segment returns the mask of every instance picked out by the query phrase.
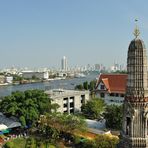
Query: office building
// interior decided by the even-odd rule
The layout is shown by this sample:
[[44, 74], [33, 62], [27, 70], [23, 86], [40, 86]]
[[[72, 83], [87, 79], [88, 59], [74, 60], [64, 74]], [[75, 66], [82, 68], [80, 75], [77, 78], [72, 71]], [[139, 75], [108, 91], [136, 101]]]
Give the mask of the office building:
[[67, 63], [67, 59], [64, 55], [61, 61], [61, 70], [63, 71], [67, 71], [68, 69], [67, 65], [68, 67]]

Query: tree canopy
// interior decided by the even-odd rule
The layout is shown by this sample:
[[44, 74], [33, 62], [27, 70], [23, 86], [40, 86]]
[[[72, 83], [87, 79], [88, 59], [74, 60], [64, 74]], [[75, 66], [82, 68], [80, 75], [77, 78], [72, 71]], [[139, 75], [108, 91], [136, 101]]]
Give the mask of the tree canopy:
[[48, 126], [56, 129], [63, 132], [72, 133], [76, 130], [80, 130], [81, 131], [85, 130], [86, 126], [86, 124], [83, 118], [81, 117], [79, 117], [74, 115], [68, 114], [70, 115], [66, 114], [56, 113], [51, 113], [53, 114], [49, 114], [44, 116], [40, 116], [40, 118], [39, 123], [41, 127]]
[[87, 101], [87, 103], [82, 105], [82, 112], [87, 118], [94, 119], [99, 119], [101, 118], [103, 113], [104, 113], [105, 109], [105, 104], [104, 100], [97, 98], [92, 98], [91, 100]]
[[18, 118], [21, 122], [23, 126], [30, 125], [32, 125], [38, 119], [40, 115], [45, 113], [48, 112], [48, 113], [51, 112], [52, 105], [51, 104], [51, 100], [47, 94], [45, 94], [43, 90], [27, 90], [23, 92], [20, 91], [12, 92], [13, 93], [9, 96], [4, 97], [0, 103], [0, 111], [9, 116], [13, 115], [14, 116]]
[[122, 114], [123, 110], [122, 106], [112, 105], [108, 105], [106, 108], [106, 112], [104, 113], [104, 117], [106, 120], [106, 126], [109, 128], [117, 129], [121, 129], [122, 123]]
[[75, 88], [75, 89], [82, 90], [94, 90], [96, 82], [97, 81], [93, 80], [92, 81], [91, 80], [89, 84], [88, 81], [83, 82], [83, 84], [76, 85]]
[[68, 135], [69, 139], [72, 135], [74, 135], [76, 131], [83, 131], [83, 133], [86, 129], [86, 123], [82, 117], [77, 117], [79, 116], [58, 113], [51, 113], [53, 114], [43, 115], [45, 116], [40, 116], [39, 124], [38, 128], [40, 133], [47, 139], [49, 139], [50, 138], [55, 140], [56, 141], [59, 137], [60, 135], [64, 136]]

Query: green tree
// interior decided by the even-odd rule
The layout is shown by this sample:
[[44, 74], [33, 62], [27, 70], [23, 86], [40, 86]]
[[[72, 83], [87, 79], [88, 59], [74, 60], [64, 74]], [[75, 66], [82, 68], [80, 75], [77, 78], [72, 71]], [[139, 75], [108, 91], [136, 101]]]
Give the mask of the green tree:
[[82, 84], [78, 85], [76, 85], [75, 88], [77, 90], [83, 90], [84, 89]]
[[26, 121], [24, 116], [21, 116], [20, 119], [19, 119], [22, 124], [23, 127], [27, 126], [26, 125]]
[[88, 81], [86, 81], [82, 84], [77, 85], [76, 84], [75, 89], [81, 90], [85, 89], [86, 90], [90, 90], [90, 91], [94, 90], [96, 84], [96, 80], [92, 80], [92, 82], [91, 80], [89, 84]]
[[43, 90], [29, 90], [22, 92], [18, 91], [14, 92], [9, 96], [4, 97], [0, 103], [0, 111], [7, 115], [12, 115], [17, 117], [21, 122], [24, 127], [26, 123], [28, 125], [31, 125], [36, 122], [41, 114], [43, 114], [51, 112], [52, 109], [51, 100], [47, 94], [45, 94]]
[[86, 128], [86, 123], [83, 118], [77, 116], [64, 114], [58, 113], [52, 113], [54, 114], [49, 114], [45, 116], [41, 116], [39, 122], [39, 128], [41, 133], [44, 134], [45, 137], [45, 134], [47, 139], [50, 133], [50, 137], [54, 138], [58, 138], [58, 135], [59, 133], [74, 134], [74, 132], [78, 130], [78, 131], [82, 131], [84, 132]]
[[94, 90], [95, 89], [96, 81], [94, 80], [90, 82], [89, 85], [89, 90]]
[[52, 105], [51, 103], [52, 112], [56, 113], [59, 107], [60, 107], [57, 103], [53, 103]]
[[13, 148], [14, 146], [13, 142], [7, 142], [4, 146], [4, 148]]
[[88, 90], [88, 81], [87, 81], [83, 83], [83, 88], [86, 90]]
[[82, 112], [87, 118], [94, 119], [100, 119], [101, 118], [103, 113], [104, 113], [105, 109], [105, 104], [104, 100], [98, 98], [94, 98], [89, 101], [87, 101], [87, 103], [82, 105]]
[[110, 105], [106, 107], [106, 111], [105, 112], [104, 117], [106, 120], [106, 126], [109, 128], [117, 129], [121, 129], [122, 123], [122, 119], [123, 107], [122, 106]]

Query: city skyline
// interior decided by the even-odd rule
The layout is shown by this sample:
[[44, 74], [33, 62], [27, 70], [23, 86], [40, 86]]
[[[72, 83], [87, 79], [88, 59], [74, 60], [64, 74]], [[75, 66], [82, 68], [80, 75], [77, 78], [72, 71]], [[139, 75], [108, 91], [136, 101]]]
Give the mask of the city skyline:
[[112, 2], [95, 0], [91, 2], [87, 0], [77, 1], [71, 1], [67, 0], [61, 1], [49, 1], [45, 0], [44, 2], [39, 0], [25, 1], [14, 0], [9, 2], [3, 1], [0, 2], [0, 16], [1, 20], [0, 27], [0, 52], [1, 50], [0, 59], [0, 68], [16, 66], [21, 67], [60, 67], [61, 57], [66, 56], [69, 60], [68, 64], [70, 67], [78, 65], [97, 64], [97, 63], [109, 66], [116, 62], [126, 64], [126, 50], [131, 38], [135, 38], [132, 33], [135, 25], [134, 21], [135, 17], [139, 19], [138, 25], [143, 35], [139, 37], [146, 39], [145, 43], [147, 48], [148, 42], [147, 43], [148, 35], [148, 20], [146, 16], [148, 11], [146, 7], [148, 3], [146, 0], [142, 3], [137, 0], [131, 1], [125, 0], [124, 2], [115, 0]]

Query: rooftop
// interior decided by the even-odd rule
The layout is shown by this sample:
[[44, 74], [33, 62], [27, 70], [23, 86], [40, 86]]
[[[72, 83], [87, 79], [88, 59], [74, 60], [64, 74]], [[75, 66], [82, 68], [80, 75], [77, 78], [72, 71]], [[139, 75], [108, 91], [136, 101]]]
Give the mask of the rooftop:
[[52, 98], [57, 98], [66, 96], [69, 97], [67, 96], [78, 95], [89, 94], [89, 91], [80, 91], [72, 90], [58, 89], [53, 89], [51, 90], [45, 91], [45, 93], [46, 93]]
[[7, 118], [4, 114], [3, 116], [3, 113], [0, 113], [0, 124], [2, 124], [8, 127], [9, 128], [20, 127], [21, 125], [21, 123], [17, 121], [18, 120], [14, 117]]
[[127, 78], [128, 75], [126, 74], [100, 74], [99, 77], [96, 87], [97, 88], [100, 82], [103, 82], [105, 86], [109, 92], [110, 93], [125, 93], [126, 88]]

